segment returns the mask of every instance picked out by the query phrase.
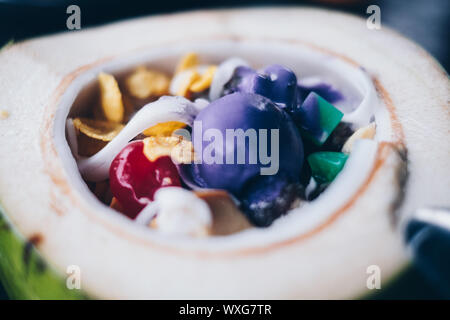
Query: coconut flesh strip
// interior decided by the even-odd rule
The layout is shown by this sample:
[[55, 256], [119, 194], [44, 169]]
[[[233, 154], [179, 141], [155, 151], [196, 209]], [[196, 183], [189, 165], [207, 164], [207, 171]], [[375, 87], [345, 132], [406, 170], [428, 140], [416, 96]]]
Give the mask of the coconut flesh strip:
[[96, 182], [104, 180], [108, 178], [110, 165], [115, 157], [127, 144], [131, 140], [146, 129], [159, 123], [171, 121], [179, 121], [191, 125], [198, 111], [194, 103], [182, 97], [177, 97], [163, 96], [158, 100], [148, 104], [138, 111], [116, 137], [112, 140], [102, 149], [99, 152], [88, 158], [80, 159], [78, 162], [79, 169], [83, 177], [90, 181]]
[[73, 123], [73, 119], [67, 119], [66, 124], [66, 131], [68, 139], [69, 146], [73, 155], [76, 157], [78, 157], [78, 145], [76, 131]]
[[236, 68], [240, 66], [249, 66], [249, 64], [244, 60], [240, 58], [236, 57], [232, 57], [222, 62], [218, 67], [215, 73], [210, 87], [209, 96], [210, 101], [218, 99], [221, 95], [223, 91], [224, 87], [232, 77]]
[[208, 106], [210, 102], [206, 99], [202, 98], [197, 98], [194, 102], [195, 107], [198, 113], [200, 111]]

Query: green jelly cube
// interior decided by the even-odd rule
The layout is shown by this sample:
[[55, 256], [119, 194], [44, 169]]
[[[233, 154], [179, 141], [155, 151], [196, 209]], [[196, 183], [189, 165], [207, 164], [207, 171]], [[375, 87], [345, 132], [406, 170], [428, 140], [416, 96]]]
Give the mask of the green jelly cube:
[[307, 159], [311, 169], [312, 175], [319, 183], [328, 183], [332, 182], [344, 166], [348, 158], [348, 155], [340, 152], [317, 152], [308, 156], [308, 159]]
[[303, 127], [303, 134], [316, 145], [320, 146], [325, 142], [341, 120], [344, 114], [339, 110], [323, 98], [314, 92], [311, 92], [306, 98], [301, 107], [307, 122]]

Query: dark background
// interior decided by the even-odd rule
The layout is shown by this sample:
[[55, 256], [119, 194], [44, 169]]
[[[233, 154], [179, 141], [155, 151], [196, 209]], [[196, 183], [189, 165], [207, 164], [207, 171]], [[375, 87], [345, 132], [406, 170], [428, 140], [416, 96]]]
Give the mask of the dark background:
[[[87, 1], [45, 0], [0, 0], [0, 47], [10, 40], [18, 41], [32, 37], [62, 31], [68, 32], [66, 28], [66, 9], [69, 4], [78, 4], [81, 9], [81, 23], [82, 29], [87, 27], [140, 16], [208, 8], [242, 7], [284, 5], [290, 6], [301, 5], [324, 7], [352, 13], [361, 16], [367, 17], [366, 10], [368, 5], [375, 4], [381, 7], [381, 26], [388, 26], [396, 30], [420, 44], [438, 60], [448, 72], [450, 66], [449, 61], [450, 0], [387, 0], [381, 1], [359, 0], [271, 1], [240, 0], [218, 1], [195, 0], [177, 1], [168, 0], [160, 1], [147, 1], [129, 0], [125, 1], [111, 0]], [[411, 268], [392, 284], [374, 295], [373, 298], [392, 299], [438, 299], [443, 297], [425, 278], [417, 269]], [[0, 299], [7, 299], [7, 296], [0, 284]]]

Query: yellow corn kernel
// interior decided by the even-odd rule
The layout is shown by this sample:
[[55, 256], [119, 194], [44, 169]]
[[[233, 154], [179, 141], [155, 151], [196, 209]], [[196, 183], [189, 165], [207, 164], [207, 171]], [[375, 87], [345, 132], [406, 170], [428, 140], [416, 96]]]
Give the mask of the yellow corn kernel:
[[123, 121], [124, 113], [124, 107], [122, 99], [122, 95], [119, 88], [118, 84], [114, 76], [101, 72], [98, 77], [100, 87], [101, 101], [101, 105], [103, 113], [107, 120], [114, 122], [119, 123]]
[[189, 89], [190, 91], [195, 92], [201, 92], [209, 88], [210, 86], [217, 68], [216, 66], [209, 66], [207, 70], [202, 74], [200, 78], [193, 83], [191, 85]]
[[198, 65], [198, 55], [195, 53], [191, 52], [184, 55], [179, 62], [176, 68], [175, 74], [186, 70], [194, 67]]

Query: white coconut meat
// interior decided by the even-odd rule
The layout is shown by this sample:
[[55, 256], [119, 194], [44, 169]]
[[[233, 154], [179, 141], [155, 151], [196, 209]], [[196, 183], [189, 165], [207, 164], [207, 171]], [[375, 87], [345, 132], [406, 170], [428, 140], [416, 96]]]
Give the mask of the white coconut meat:
[[78, 158], [78, 146], [76, 130], [73, 124], [73, 120], [71, 119], [67, 119], [66, 124], [66, 133], [68, 141], [72, 154], [77, 158]]
[[234, 57], [226, 60], [219, 65], [215, 73], [210, 87], [209, 94], [209, 99], [212, 101], [218, 99], [221, 95], [223, 91], [225, 86], [231, 79], [236, 69], [241, 66], [248, 66], [248, 63], [244, 60], [238, 57]]
[[[36, 39], [0, 51], [1, 81], [0, 104], [13, 111], [0, 127], [0, 143], [3, 151], [0, 160], [0, 201], [8, 218], [24, 237], [43, 236], [38, 248], [47, 262], [64, 275], [68, 265], [78, 265], [82, 271], [82, 289], [91, 296], [105, 298], [254, 298], [350, 298], [371, 293], [366, 286], [368, 265], [378, 265], [382, 271], [382, 286], [408, 264], [397, 221], [405, 218], [412, 210], [424, 205], [449, 206], [450, 173], [448, 158], [450, 146], [442, 142], [448, 140], [449, 107], [449, 83], [446, 73], [421, 48], [386, 29], [373, 31], [366, 28], [365, 20], [339, 13], [310, 9], [266, 9], [214, 11], [145, 18], [97, 28]], [[375, 142], [363, 141], [354, 144], [348, 163], [330, 187], [314, 201], [291, 212], [266, 229], [250, 228], [233, 235], [198, 239], [172, 237], [142, 227], [100, 203], [84, 183], [66, 139], [66, 120], [72, 107], [82, 109], [82, 103], [75, 103], [84, 89], [90, 86], [100, 71], [114, 73], [144, 64], [157, 66], [169, 72], [184, 53], [196, 51], [205, 63], [218, 64], [230, 57], [240, 57], [258, 68], [268, 64], [281, 63], [294, 70], [300, 79], [315, 76], [326, 79], [344, 93], [353, 92], [354, 105], [365, 106], [364, 101], [377, 102], [362, 108], [362, 117], [355, 108], [352, 118], [361, 125], [368, 121], [365, 115], [373, 113], [376, 124]], [[409, 176], [405, 186], [405, 154], [407, 158]]]
[[140, 213], [136, 219], [138, 223], [146, 225], [152, 224], [160, 232], [171, 235], [178, 236], [191, 236], [200, 237], [209, 235], [212, 225], [212, 214], [206, 202], [196, 196], [193, 192], [177, 187], [166, 187], [158, 190], [154, 196], [154, 202], [150, 204]]
[[79, 160], [78, 164], [80, 171], [85, 178], [90, 181], [102, 181], [108, 178], [110, 165], [115, 157], [128, 143], [131, 140], [146, 129], [157, 124], [170, 121], [177, 121], [191, 125], [197, 113], [197, 110], [194, 103], [182, 97], [173, 97], [165, 96], [154, 102], [147, 104], [138, 111], [116, 137], [97, 153], [89, 158]]

